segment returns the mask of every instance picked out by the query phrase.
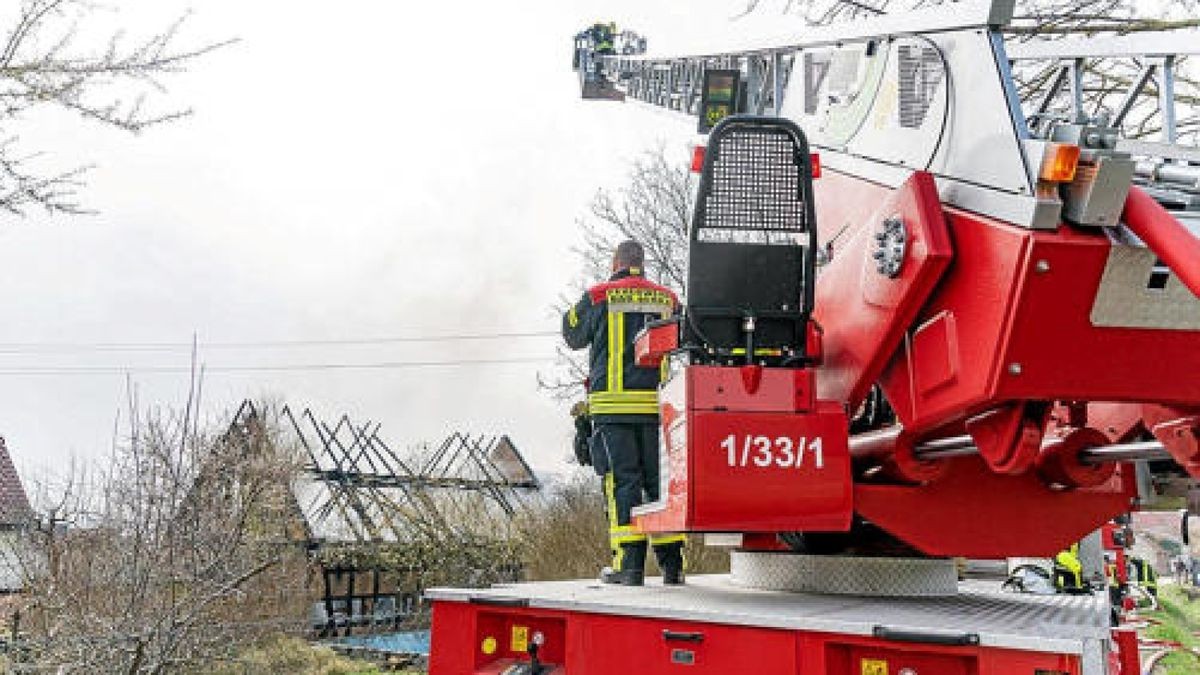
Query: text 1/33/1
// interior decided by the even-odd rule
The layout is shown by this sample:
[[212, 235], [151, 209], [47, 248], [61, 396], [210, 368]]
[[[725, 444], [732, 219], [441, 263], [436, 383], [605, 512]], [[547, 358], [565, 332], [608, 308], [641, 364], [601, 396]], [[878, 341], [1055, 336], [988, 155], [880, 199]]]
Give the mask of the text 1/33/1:
[[772, 437], [749, 434], [742, 436], [730, 434], [719, 444], [727, 453], [728, 465], [732, 467], [756, 467], [803, 468], [808, 461], [815, 470], [824, 468], [822, 440], [819, 436], [809, 439], [805, 437], [793, 438], [785, 436]]

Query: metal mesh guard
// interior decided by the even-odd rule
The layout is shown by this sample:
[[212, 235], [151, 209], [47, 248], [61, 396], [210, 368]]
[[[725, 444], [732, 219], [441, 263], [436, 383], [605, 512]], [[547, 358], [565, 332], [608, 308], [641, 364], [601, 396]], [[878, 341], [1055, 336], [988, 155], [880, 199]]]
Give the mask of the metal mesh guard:
[[734, 584], [760, 589], [783, 591], [883, 597], [919, 597], [952, 596], [958, 592], [957, 573], [954, 561], [946, 559], [877, 558], [848, 556], [825, 556], [788, 553], [738, 550], [731, 553], [731, 579]]
[[732, 129], [720, 138], [712, 166], [711, 180], [697, 237], [705, 242], [759, 243], [803, 245], [804, 239], [795, 235], [809, 231], [801, 186], [804, 163], [793, 137], [785, 129], [761, 128]]

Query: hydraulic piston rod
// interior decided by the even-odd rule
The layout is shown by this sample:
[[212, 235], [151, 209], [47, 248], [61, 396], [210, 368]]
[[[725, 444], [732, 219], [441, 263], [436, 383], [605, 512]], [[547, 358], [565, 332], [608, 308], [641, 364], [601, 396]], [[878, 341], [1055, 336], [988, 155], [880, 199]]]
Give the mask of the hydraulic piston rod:
[[[857, 460], [878, 458], [891, 453], [899, 439], [902, 429], [896, 426], [855, 435], [850, 440], [850, 454]], [[970, 436], [964, 435], [928, 441], [917, 447], [914, 453], [921, 459], [937, 459], [965, 454], [976, 454], [978, 450]]]
[[1171, 456], [1160, 441], [1146, 441], [1144, 442], [1134, 442], [1088, 449], [1080, 452], [1080, 461], [1085, 464], [1095, 465], [1110, 462], [1145, 460], [1151, 461], [1170, 460]]
[[[1146, 441], [1111, 445], [1082, 450], [1079, 454], [1080, 463], [1094, 465], [1115, 462], [1145, 460], [1154, 461], [1171, 459], [1170, 455], [1160, 441]], [[978, 448], [970, 441], [970, 437], [954, 437], [946, 439], [941, 439], [918, 446], [914, 454], [922, 460], [929, 461], [978, 454]]]

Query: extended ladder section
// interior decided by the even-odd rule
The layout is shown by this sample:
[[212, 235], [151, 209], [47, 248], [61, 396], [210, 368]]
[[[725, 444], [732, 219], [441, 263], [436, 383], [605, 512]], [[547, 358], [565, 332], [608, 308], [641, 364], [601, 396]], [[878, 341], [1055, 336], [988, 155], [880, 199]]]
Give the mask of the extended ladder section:
[[[1183, 92], [1179, 86], [1181, 79], [1194, 89], [1196, 85], [1179, 70], [1185, 56], [1200, 55], [1200, 31], [1175, 31], [1073, 40], [1025, 43], [1010, 46], [1008, 52], [1022, 99], [1030, 102], [1025, 109], [1033, 135], [1046, 138], [1066, 124], [1088, 129], [1096, 141], [1133, 157], [1136, 162], [1135, 180], [1170, 209], [1200, 213], [1200, 148], [1196, 147], [1198, 119], [1181, 119], [1178, 103]], [[1183, 96], [1194, 106], [1194, 96]]]
[[1183, 142], [1195, 138], [1195, 120], [1181, 121], [1176, 112], [1177, 68], [1182, 57], [1200, 52], [1200, 36], [1193, 32], [1011, 44], [1001, 33], [1012, 17], [1012, 0], [956, 2], [953, 12], [938, 8], [801, 31], [781, 39], [686, 56], [598, 55], [581, 46], [574, 63], [616, 98], [629, 99], [694, 117], [703, 133], [728, 114], [785, 116], [801, 126], [826, 167], [895, 188], [916, 168], [935, 174], [943, 202], [1026, 227], [1049, 230], [1065, 218], [1078, 224], [1110, 226], [1120, 204], [1089, 203], [1064, 215], [1062, 202], [1052, 194], [1038, 194], [1039, 176], [1048, 142], [1073, 142], [1111, 159], [1105, 179], [1120, 181], [1121, 159], [1129, 159], [1131, 178], [1173, 210], [1200, 212], [1200, 150]]

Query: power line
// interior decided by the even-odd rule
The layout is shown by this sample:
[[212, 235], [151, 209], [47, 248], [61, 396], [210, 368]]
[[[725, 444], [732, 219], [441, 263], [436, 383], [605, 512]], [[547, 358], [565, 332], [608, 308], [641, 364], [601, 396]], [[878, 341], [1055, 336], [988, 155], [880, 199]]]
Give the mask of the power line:
[[[553, 362], [554, 356], [538, 357], [523, 357], [430, 361], [401, 361], [358, 363], [315, 363], [311, 364], [227, 365], [200, 366], [205, 373], [238, 372], [325, 371], [332, 370], [391, 369], [478, 366]], [[189, 373], [192, 369], [187, 366], [67, 366], [39, 367], [35, 366], [27, 368], [0, 368], [0, 376], [85, 375], [141, 374], [160, 373]]]
[[[198, 341], [196, 346], [202, 350], [219, 349], [285, 348], [311, 346], [343, 346], [438, 342], [478, 341], [501, 339], [520, 339], [558, 337], [559, 331], [531, 331], [527, 332], [501, 332], [383, 337], [374, 338], [290, 340], [263, 341], [211, 342]], [[191, 342], [35, 342], [15, 343], [0, 343], [0, 352], [8, 354], [83, 351], [189, 351], [194, 347]]]

